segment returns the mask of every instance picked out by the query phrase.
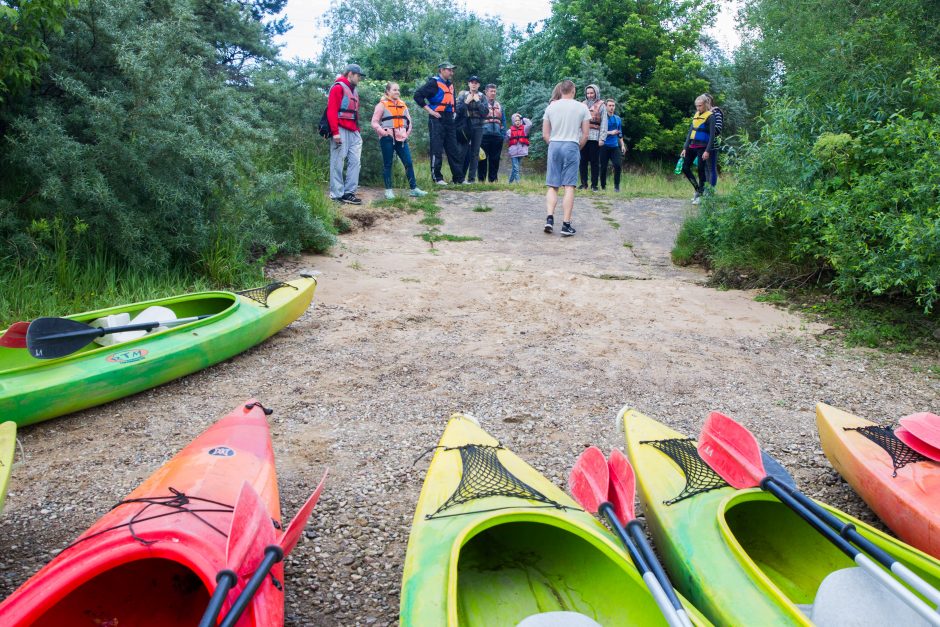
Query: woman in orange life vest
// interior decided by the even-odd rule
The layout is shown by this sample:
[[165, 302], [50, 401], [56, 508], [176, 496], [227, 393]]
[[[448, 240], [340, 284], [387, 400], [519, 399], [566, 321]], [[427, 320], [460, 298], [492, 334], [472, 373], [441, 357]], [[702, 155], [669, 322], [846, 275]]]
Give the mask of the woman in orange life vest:
[[400, 88], [397, 83], [389, 82], [385, 87], [384, 95], [374, 109], [371, 125], [379, 137], [384, 167], [383, 171], [386, 199], [395, 198], [392, 188], [392, 171], [394, 156], [396, 153], [404, 166], [410, 189], [410, 196], [417, 197], [427, 194], [418, 188], [413, 168], [408, 139], [412, 129], [412, 120], [406, 104], [400, 99]]
[[528, 155], [529, 145], [529, 140], [528, 136], [532, 123], [530, 119], [524, 118], [518, 113], [514, 113], [511, 118], [512, 124], [505, 134], [508, 140], [508, 154], [511, 159], [512, 167], [509, 179], [509, 183], [516, 181], [521, 181], [521, 163], [523, 158]]
[[[710, 110], [707, 97], [700, 95], [695, 100], [696, 113], [693, 117], [680, 157], [684, 158], [683, 167], [683, 172], [696, 190], [691, 204], [699, 204], [702, 195], [707, 181], [707, 170], [710, 166], [709, 160], [712, 155], [713, 145], [715, 134], [715, 119]], [[697, 168], [698, 182], [693, 174], [691, 168], [696, 158], [698, 158]]]

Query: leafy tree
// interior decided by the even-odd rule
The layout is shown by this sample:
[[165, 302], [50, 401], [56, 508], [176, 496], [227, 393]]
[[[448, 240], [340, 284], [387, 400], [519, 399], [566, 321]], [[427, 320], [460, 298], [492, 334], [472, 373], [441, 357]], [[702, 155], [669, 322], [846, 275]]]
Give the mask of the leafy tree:
[[62, 23], [69, 9], [77, 4], [77, 0], [0, 0], [0, 104], [4, 101], [9, 93], [19, 93], [34, 83], [38, 77], [41, 64], [48, 58], [48, 52], [44, 37], [45, 33], [62, 33]]

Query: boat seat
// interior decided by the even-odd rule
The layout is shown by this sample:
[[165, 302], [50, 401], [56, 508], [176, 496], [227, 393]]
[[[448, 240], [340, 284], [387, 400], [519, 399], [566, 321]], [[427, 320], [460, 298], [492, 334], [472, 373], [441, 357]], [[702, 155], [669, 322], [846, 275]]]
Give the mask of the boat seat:
[[853, 567], [834, 571], [825, 578], [820, 585], [812, 606], [811, 619], [819, 627], [882, 627], [886, 625], [902, 625], [906, 627], [918, 627], [930, 624], [860, 567]]
[[517, 627], [602, 627], [601, 625], [586, 615], [577, 612], [563, 611], [554, 611], [541, 613], [529, 616], [518, 623]]
[[[145, 308], [132, 319], [127, 313], [114, 314], [97, 319], [91, 322], [91, 326], [109, 328], [137, 323], [152, 322], [176, 321], [177, 317], [174, 311], [166, 307], [156, 305]], [[129, 331], [105, 335], [95, 339], [94, 342], [103, 346], [111, 346], [140, 338], [148, 334], [148, 332], [142, 331]], [[168, 327], [161, 326], [153, 329], [149, 333], [164, 330]]]

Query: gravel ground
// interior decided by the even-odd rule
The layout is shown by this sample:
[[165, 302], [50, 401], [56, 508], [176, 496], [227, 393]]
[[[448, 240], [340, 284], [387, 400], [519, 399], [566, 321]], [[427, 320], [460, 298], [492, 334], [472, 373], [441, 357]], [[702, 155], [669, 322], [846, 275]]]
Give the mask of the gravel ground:
[[[443, 232], [483, 237], [481, 242], [438, 243], [434, 255], [420, 238], [419, 217], [359, 210], [359, 217], [373, 227], [345, 236], [332, 255], [292, 259], [271, 270], [280, 278], [310, 267], [321, 272], [313, 305], [298, 321], [259, 347], [215, 367], [131, 398], [21, 430], [24, 454], [15, 465], [0, 541], [0, 597], [5, 597], [199, 432], [251, 395], [275, 409], [271, 422], [285, 518], [292, 516], [327, 465], [331, 476], [305, 537], [286, 564], [288, 625], [396, 624], [401, 572], [412, 514], [429, 460], [412, 462], [439, 439], [447, 417], [456, 410], [473, 413], [490, 432], [560, 486], [584, 445], [623, 446], [613, 419], [628, 404], [688, 434], [696, 434], [709, 410], [719, 409], [744, 421], [807, 491], [871, 522], [873, 516], [823, 458], [815, 432], [813, 406], [820, 399], [879, 422], [937, 406], [940, 382], [914, 370], [929, 360], [845, 348], [822, 335], [825, 328], [753, 299], [755, 293], [705, 288], [703, 273], [671, 266], [668, 252], [687, 205], [670, 199], [618, 201], [579, 195], [574, 222], [579, 235], [566, 239], [542, 233], [542, 198], [504, 192], [441, 194]], [[493, 208], [485, 214], [469, 210], [480, 204]]]

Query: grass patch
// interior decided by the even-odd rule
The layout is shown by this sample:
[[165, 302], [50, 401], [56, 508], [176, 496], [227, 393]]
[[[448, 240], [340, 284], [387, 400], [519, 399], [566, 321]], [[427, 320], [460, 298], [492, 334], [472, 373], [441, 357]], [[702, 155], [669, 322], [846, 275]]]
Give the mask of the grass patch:
[[480, 205], [473, 208], [474, 213], [475, 212], [482, 213], [490, 212], [493, 210], [492, 207], [487, 206], [483, 205]]
[[442, 225], [445, 221], [435, 214], [433, 215], [426, 215], [419, 223], [424, 225], [431, 226], [435, 226]]
[[778, 303], [782, 303], [786, 302], [787, 298], [785, 293], [779, 290], [769, 290], [755, 296], [754, 301], [759, 302]]
[[402, 277], [400, 282], [411, 283], [420, 283], [420, 279], [411, 277]]
[[349, 267], [354, 270], [359, 271], [364, 270], [364, 266], [358, 261], [353, 261], [353, 262], [349, 264]]
[[617, 229], [619, 229], [621, 224], [612, 218], [606, 216], [603, 218], [612, 228]]
[[463, 236], [444, 233], [436, 233], [426, 232], [416, 235], [430, 243], [434, 243], [439, 241], [456, 242], [482, 241], [482, 238], [477, 236]]
[[629, 241], [627, 241], [623, 242], [623, 248], [633, 249], [634, 247], [634, 243]]

